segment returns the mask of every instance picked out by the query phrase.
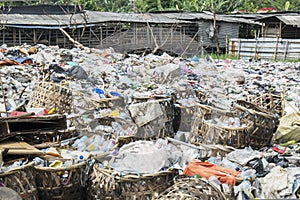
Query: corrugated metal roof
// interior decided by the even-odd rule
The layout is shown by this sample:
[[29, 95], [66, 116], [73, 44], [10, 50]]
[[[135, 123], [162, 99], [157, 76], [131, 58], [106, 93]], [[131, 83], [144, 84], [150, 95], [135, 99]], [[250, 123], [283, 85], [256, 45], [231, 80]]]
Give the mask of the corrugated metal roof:
[[77, 14], [71, 15], [73, 14], [57, 15], [39, 15], [17, 14], [3, 14], [1, 17], [0, 23], [8, 25], [21, 25], [58, 26], [68, 26], [84, 24], [92, 24], [108, 22], [121, 22], [150, 23], [164, 23], [168, 24], [181, 23], [191, 23], [191, 22], [183, 20], [172, 19], [164, 16], [158, 16], [151, 14], [134, 14], [116, 13], [106, 12], [88, 11], [84, 12], [86, 13]]
[[[194, 23], [200, 20], [206, 20], [210, 21], [214, 19], [212, 13], [205, 12], [199, 13], [187, 12], [189, 13], [146, 13], [142, 14], [128, 13], [116, 13], [108, 12], [88, 11], [84, 11], [86, 12], [73, 14], [69, 13], [63, 14], [43, 14], [39, 13], [38, 15], [32, 14], [25, 14], [15, 13], [1, 14], [0, 24], [12, 26], [39, 26], [43, 27], [52, 26], [74, 26], [86, 24], [96, 24], [108, 22], [122, 22], [145, 23], [170, 24], [187, 24]], [[231, 17], [229, 17], [222, 15], [217, 15], [217, 20], [226, 22], [237, 23], [260, 24], [251, 20]]]
[[283, 15], [281, 16], [276, 16], [277, 18], [287, 25], [295, 26], [300, 27], [300, 15], [293, 15], [289, 16], [291, 15], [283, 16]]
[[[173, 19], [184, 20], [195, 20], [193, 21], [200, 20], [213, 20], [214, 18], [213, 13], [207, 12], [196, 13], [194, 12], [191, 12], [187, 13], [163, 13], [159, 15], [164, 15], [168, 17]], [[240, 18], [228, 16], [223, 14], [217, 14], [216, 16], [216, 20], [219, 21], [236, 23], [259, 24], [257, 25], [261, 24], [259, 23], [249, 19]]]

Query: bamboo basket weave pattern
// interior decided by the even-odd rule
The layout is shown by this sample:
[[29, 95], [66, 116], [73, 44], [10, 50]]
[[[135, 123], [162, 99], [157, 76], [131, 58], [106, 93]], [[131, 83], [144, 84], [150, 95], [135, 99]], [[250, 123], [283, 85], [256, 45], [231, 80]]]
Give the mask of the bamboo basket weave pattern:
[[191, 131], [194, 119], [196, 116], [196, 110], [197, 110], [196, 106], [187, 106], [175, 105], [175, 113], [173, 122], [174, 132], [180, 131], [187, 132]]
[[156, 119], [138, 128], [136, 135], [137, 137], [144, 138], [154, 137], [161, 138], [169, 136], [172, 136], [174, 132], [172, 124], [174, 116], [174, 106], [173, 102], [171, 98], [161, 98], [163, 99], [151, 100], [158, 102], [160, 105], [164, 114]]
[[205, 180], [193, 178], [184, 178], [179, 181], [176, 181], [176, 183], [167, 189], [158, 196], [155, 200], [173, 200], [177, 199], [184, 200], [225, 200], [226, 198], [224, 194], [221, 191]]
[[0, 173], [0, 186], [4, 186], [12, 189], [18, 193], [23, 200], [37, 200], [38, 198], [38, 193], [35, 181], [35, 177], [34, 172], [33, 163], [29, 163], [4, 173]]
[[247, 102], [247, 104], [249, 108], [239, 105], [235, 105], [235, 107], [239, 109], [244, 111], [245, 115], [245, 117], [253, 122], [253, 126], [249, 130], [249, 142], [250, 146], [256, 149], [258, 149], [270, 145], [271, 140], [278, 124], [278, 118], [270, 113], [262, 112], [260, 108], [255, 105], [250, 103], [251, 102]]
[[[199, 119], [195, 121], [195, 126], [193, 129], [190, 140], [192, 143], [197, 145], [201, 143], [208, 144], [216, 144], [232, 146], [236, 148], [241, 148], [247, 146], [249, 143], [249, 136], [248, 131], [252, 125], [251, 121], [244, 117], [243, 111], [238, 109], [230, 111], [224, 111], [210, 106], [199, 104], [200, 110], [198, 117]], [[215, 118], [222, 119], [223, 121], [224, 117], [234, 117], [239, 118], [241, 124], [246, 125], [242, 127], [230, 127], [217, 125], [211, 122]]]
[[37, 108], [44, 108], [48, 109], [55, 108], [55, 112], [61, 114], [67, 113], [71, 113], [72, 99], [72, 91], [66, 87], [50, 82], [37, 82], [31, 94], [30, 99], [28, 105], [28, 107]]
[[[57, 168], [53, 167], [45, 167], [35, 166], [36, 176], [36, 181], [40, 199], [47, 199], [45, 200], [56, 199], [66, 200], [73, 199], [83, 199], [85, 195], [85, 191], [82, 185], [82, 181], [85, 174], [86, 163], [82, 162], [84, 163], [75, 164], [71, 166], [67, 167], [61, 167]], [[67, 172], [68, 176], [64, 179], [62, 179], [62, 174]]]
[[243, 101], [251, 103], [250, 106], [251, 106], [251, 104], [263, 109], [267, 112], [275, 114], [279, 117], [282, 117], [283, 115], [284, 106], [283, 95], [277, 95], [270, 93], [266, 93], [268, 94], [262, 94], [258, 96], [252, 95], [248, 95], [246, 98], [239, 102], [242, 105], [248, 108], [252, 108], [250, 107], [245, 103], [243, 103]]
[[91, 177], [91, 185], [88, 190], [89, 199], [109, 199], [132, 200], [137, 199], [141, 200], [152, 199], [167, 188], [173, 184], [173, 180], [177, 173], [176, 171], [170, 170], [161, 171], [153, 174], [145, 174], [133, 173], [124, 175], [118, 174], [113, 174], [113, 169], [109, 169], [101, 168], [96, 163], [93, 167], [93, 171]]

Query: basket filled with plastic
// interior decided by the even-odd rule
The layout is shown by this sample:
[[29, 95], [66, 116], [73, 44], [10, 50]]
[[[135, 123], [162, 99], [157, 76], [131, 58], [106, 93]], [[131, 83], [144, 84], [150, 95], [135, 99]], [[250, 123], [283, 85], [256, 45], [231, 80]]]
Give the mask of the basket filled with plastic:
[[23, 162], [19, 160], [12, 163], [10, 164], [1, 168], [0, 177], [0, 187], [6, 187], [10, 188], [18, 193], [21, 198], [25, 200], [37, 200], [38, 198], [38, 192], [35, 180], [35, 172], [33, 166], [34, 166], [33, 162], [27, 163], [29, 162]]
[[115, 155], [108, 157], [103, 157], [96, 160], [98, 161], [94, 164], [90, 179], [90, 184], [88, 188], [89, 199], [152, 199], [167, 188], [173, 184], [173, 178], [178, 175], [178, 171], [170, 167], [171, 164], [168, 159], [167, 140], [148, 141], [140, 140], [128, 144], [124, 144]]
[[248, 130], [252, 127], [252, 123], [249, 119], [245, 117], [243, 110], [239, 109], [227, 110], [229, 111], [219, 109], [208, 105], [199, 104], [198, 118], [195, 122], [190, 138], [190, 142], [194, 144], [201, 144], [199, 143], [208, 144], [215, 144], [226, 145], [238, 148], [246, 147], [249, 143], [249, 135]]
[[[132, 119], [137, 126], [137, 131], [136, 136], [142, 138], [147, 138], [152, 137], [161, 138], [173, 135], [174, 132], [172, 124], [174, 116], [174, 103], [172, 99], [164, 96], [159, 98], [157, 97], [153, 99], [149, 97], [144, 101], [140, 102], [134, 102], [129, 105], [128, 109]], [[135, 97], [139, 99], [143, 97], [141, 97]]]
[[72, 110], [72, 91], [67, 85], [59, 84], [52, 82], [42, 81], [44, 82], [36, 82], [32, 91], [30, 97], [27, 107], [30, 108], [44, 108], [54, 113], [63, 114], [67, 113], [70, 114]]
[[199, 176], [190, 177], [182, 176], [183, 177], [176, 178], [175, 181], [174, 185], [168, 188], [164, 191], [157, 197], [156, 196], [155, 200], [182, 199], [188, 199], [209, 200], [225, 200], [226, 198], [224, 194], [217, 188], [212, 184], [207, 181], [206, 179], [200, 178], [199, 177]]

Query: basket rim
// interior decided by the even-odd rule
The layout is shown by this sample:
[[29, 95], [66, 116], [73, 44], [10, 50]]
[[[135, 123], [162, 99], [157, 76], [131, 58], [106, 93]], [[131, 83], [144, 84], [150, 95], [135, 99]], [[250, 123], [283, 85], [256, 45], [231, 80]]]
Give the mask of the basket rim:
[[48, 167], [34, 166], [35, 169], [41, 171], [57, 172], [58, 171], [70, 170], [82, 167], [86, 165], [86, 162], [81, 162], [81, 163], [70, 165], [72, 166], [62, 167]]
[[33, 161], [28, 163], [27, 163], [18, 167], [12, 169], [2, 173], [0, 173], [0, 177], [2, 177], [8, 175], [13, 174], [21, 170], [22, 171], [27, 168], [32, 167], [34, 166], [34, 162]]
[[109, 169], [98, 167], [98, 166], [96, 163], [94, 166], [94, 169], [101, 173], [102, 173], [108, 176], [113, 177], [116, 179], [122, 180], [126, 179], [128, 180], [132, 179], [134, 180], [139, 179], [137, 180], [143, 179], [147, 179], [164, 175], [171, 174], [175, 172], [177, 171], [175, 169], [169, 168], [165, 170], [153, 173], [149, 174], [151, 173], [146, 174], [144, 173], [133, 173], [121, 175], [118, 173], [114, 172], [113, 168], [109, 168]]

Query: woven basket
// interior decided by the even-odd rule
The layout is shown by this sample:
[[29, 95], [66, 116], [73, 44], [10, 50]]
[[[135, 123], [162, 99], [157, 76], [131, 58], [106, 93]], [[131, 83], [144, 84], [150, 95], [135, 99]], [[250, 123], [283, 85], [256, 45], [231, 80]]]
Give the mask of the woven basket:
[[245, 98], [238, 101], [236, 102], [240, 105], [244, 106], [244, 107], [252, 109], [253, 105], [255, 105], [257, 109], [259, 109], [264, 112], [274, 114], [279, 118], [283, 116], [284, 104], [283, 98], [283, 94], [277, 95], [270, 93], [258, 95], [247, 95]]
[[35, 108], [44, 108], [49, 109], [54, 108], [56, 113], [62, 114], [66, 113], [70, 114], [72, 109], [72, 91], [68, 88], [64, 86], [50, 82], [36, 82], [35, 85], [30, 97], [30, 99], [28, 103], [28, 107]]
[[[239, 109], [228, 111], [221, 110], [207, 105], [198, 104], [200, 110], [198, 110], [199, 114], [195, 122], [191, 135], [190, 142], [197, 145], [201, 143], [208, 144], [216, 144], [232, 146], [236, 148], [243, 148], [249, 144], [249, 135], [248, 130], [252, 127], [252, 122], [244, 116], [244, 112]], [[229, 117], [239, 118], [241, 124], [246, 125], [242, 127], [235, 127], [221, 126], [210, 122], [212, 119], [217, 118], [222, 120]]]
[[143, 138], [147, 138], [152, 137], [161, 138], [169, 136], [173, 136], [174, 132], [172, 122], [173, 124], [174, 112], [174, 104], [172, 99], [170, 98], [162, 98], [155, 100], [151, 99], [151, 101], [154, 101], [159, 103], [162, 109], [163, 113], [163, 115], [154, 120], [153, 120], [146, 124], [138, 128], [136, 135], [138, 137]]
[[107, 169], [99, 167], [96, 163], [93, 167], [93, 170], [91, 178], [91, 184], [88, 190], [88, 195], [89, 199], [119, 199], [126, 200], [141, 199], [139, 200], [148, 199], [152, 199], [167, 188], [173, 184], [173, 178], [177, 175], [177, 171], [172, 170], [168, 170], [162, 171], [152, 174], [142, 174], [136, 173], [123, 175], [121, 174], [113, 174], [113, 169]]
[[[84, 199], [86, 195], [85, 192], [82, 181], [86, 174], [86, 168], [87, 166], [85, 162], [77, 164], [67, 167], [61, 167], [57, 168], [53, 167], [45, 167], [35, 166], [36, 176], [36, 182], [39, 195], [40, 199], [59, 199], [63, 200], [63, 199], [67, 200], [72, 199]], [[69, 176], [65, 179], [62, 179], [62, 174], [67, 172]]]
[[27, 200], [37, 200], [38, 198], [38, 194], [36, 185], [35, 180], [35, 176], [34, 172], [33, 163], [29, 163], [14, 169], [8, 171], [4, 173], [0, 173], [0, 185], [7, 187], [12, 189], [18, 193], [22, 199]]
[[174, 132], [180, 131], [185, 132], [190, 132], [192, 128], [193, 122], [195, 120], [197, 108], [196, 106], [184, 106], [175, 104], [174, 107], [175, 112], [173, 122], [173, 126]]
[[251, 121], [252, 121], [253, 125], [249, 130], [249, 145], [253, 148], [255, 149], [259, 149], [270, 145], [273, 135], [275, 132], [279, 122], [277, 117], [274, 115], [269, 113], [263, 112], [261, 108], [249, 102], [247, 102], [247, 108], [237, 104], [233, 106], [243, 111], [245, 113], [244, 117]]
[[225, 200], [226, 198], [224, 194], [217, 188], [204, 179], [190, 178], [180, 178], [182, 179], [176, 181], [175, 184], [170, 187], [160, 194], [158, 197], [154, 198], [156, 200], [166, 200], [170, 199], [174, 200], [176, 199], [185, 200], [197, 200], [195, 199], [204, 200]]

